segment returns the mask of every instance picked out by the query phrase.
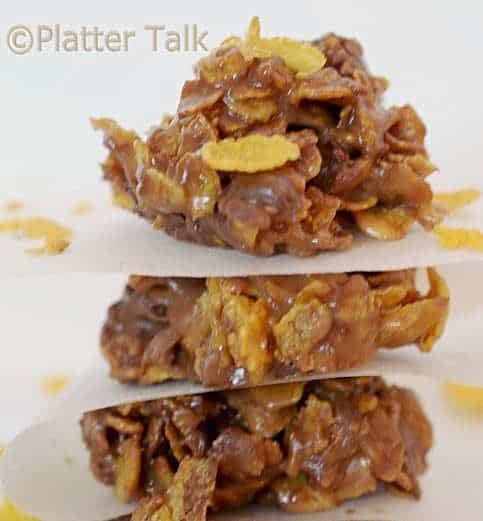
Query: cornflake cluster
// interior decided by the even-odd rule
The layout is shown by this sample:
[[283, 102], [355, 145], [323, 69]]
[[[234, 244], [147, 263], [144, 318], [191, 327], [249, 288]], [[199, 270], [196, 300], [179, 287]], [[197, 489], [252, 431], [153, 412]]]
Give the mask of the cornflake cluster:
[[[294, 514], [332, 509], [347, 500], [370, 494], [382, 486], [401, 495], [420, 498], [418, 478], [426, 469], [426, 456], [432, 445], [432, 428], [416, 397], [409, 390], [389, 385], [380, 377], [332, 378], [334, 373], [364, 366], [379, 349], [417, 345], [422, 352], [429, 352], [445, 327], [449, 306], [448, 286], [434, 268], [427, 268], [428, 290], [420, 290], [413, 269], [386, 272], [267, 276], [216, 277], [194, 278], [131, 276], [119, 301], [110, 306], [101, 334], [102, 351], [114, 378], [125, 384], [154, 384], [183, 378], [210, 388], [207, 392], [127, 404], [85, 413], [81, 426], [94, 477], [114, 489], [118, 500], [138, 503], [130, 521], [205, 521], [209, 513], [252, 504], [272, 505]], [[244, 38], [231, 37], [195, 66], [195, 78], [183, 84], [177, 112], [157, 126], [145, 140], [109, 119], [93, 119], [94, 127], [103, 131], [109, 154], [103, 165], [104, 177], [112, 186], [115, 201], [177, 239], [265, 256], [281, 253], [302, 256], [350, 248], [358, 231], [380, 240], [402, 240], [415, 222], [431, 230], [445, 214], [472, 201], [480, 194], [470, 190], [434, 197], [426, 178], [435, 170], [425, 149], [425, 126], [411, 106], [385, 108], [381, 100], [388, 82], [369, 73], [358, 42], [330, 34], [310, 43], [283, 37], [263, 38], [256, 17]]]
[[446, 284], [433, 268], [428, 273], [431, 288], [426, 296], [416, 289], [414, 270], [365, 274], [294, 275], [277, 277], [215, 278], [204, 279], [143, 277], [132, 276], [120, 301], [112, 305], [102, 331], [102, 350], [111, 367], [111, 374], [122, 382], [156, 383], [171, 379], [189, 378], [208, 386], [232, 386], [261, 383], [266, 380], [312, 373], [330, 373], [364, 365], [379, 347], [396, 348], [416, 342], [422, 351], [429, 351], [442, 332], [448, 312], [449, 296]]
[[208, 507], [214, 510], [237, 507], [253, 502], [276, 505], [289, 512], [312, 512], [333, 508], [343, 501], [375, 491], [380, 483], [402, 494], [419, 497], [418, 476], [426, 469], [426, 455], [432, 445], [432, 429], [417, 400], [409, 390], [386, 385], [378, 376], [315, 381], [158, 400], [87, 413], [82, 422], [84, 437], [91, 454], [91, 467], [98, 480], [115, 487], [116, 494], [122, 501], [133, 501], [148, 493], [131, 520], [204, 520]]
[[145, 143], [135, 132], [122, 129], [114, 121], [106, 119], [93, 120], [94, 127], [103, 130], [109, 155], [103, 166], [105, 179], [110, 182], [119, 201], [174, 237], [213, 246], [226, 246], [259, 255], [271, 255], [282, 251], [303, 257], [327, 250], [349, 249], [357, 229], [382, 241], [404, 238], [415, 220], [429, 229], [440, 219], [432, 204], [433, 194], [425, 178], [436, 169], [430, 162], [424, 144], [425, 126], [411, 106], [383, 108], [382, 95], [387, 85], [386, 80], [370, 75], [363, 59], [362, 48], [357, 42], [330, 34], [310, 44], [285, 38], [261, 38], [258, 20], [254, 18], [245, 39], [230, 38], [195, 66], [196, 79], [184, 83], [176, 115], [155, 128]]

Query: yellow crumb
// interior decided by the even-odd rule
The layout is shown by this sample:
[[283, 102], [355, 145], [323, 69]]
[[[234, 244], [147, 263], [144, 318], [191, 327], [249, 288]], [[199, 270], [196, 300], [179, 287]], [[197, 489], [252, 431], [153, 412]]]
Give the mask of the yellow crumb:
[[37, 519], [28, 515], [23, 513], [19, 510], [9, 501], [5, 500], [3, 504], [0, 504], [0, 521], [38, 521]]
[[3, 446], [0, 445], [0, 457], [3, 455], [4, 451], [5, 450]]
[[446, 207], [447, 211], [451, 213], [472, 203], [478, 200], [481, 194], [479, 190], [475, 189], [465, 189], [453, 192], [438, 193], [434, 195], [434, 201], [442, 204]]
[[163, 218], [159, 215], [155, 217], [155, 218], [152, 222], [152, 227], [156, 230], [161, 230], [163, 227]]
[[456, 249], [467, 248], [479, 251], [483, 251], [483, 233], [479, 230], [475, 229], [455, 228], [450, 228], [443, 226], [437, 226], [434, 231], [441, 246], [447, 249]]
[[127, 192], [114, 188], [113, 190], [112, 201], [113, 205], [129, 210], [132, 210], [135, 206], [135, 202], [132, 196]]
[[35, 255], [46, 254], [54, 255], [62, 252], [69, 246], [72, 233], [70, 229], [64, 227], [52, 220], [40, 217], [31, 217], [27, 218], [21, 218], [4, 220], [0, 221], [0, 233], [14, 232], [18, 233], [21, 238], [32, 239], [43, 239], [44, 243], [42, 247], [27, 249], [26, 251]]
[[50, 396], [55, 396], [62, 392], [69, 383], [71, 379], [69, 375], [58, 374], [60, 375], [54, 375], [43, 378], [41, 382], [41, 388], [43, 393]]
[[202, 148], [201, 152], [203, 160], [213, 169], [224, 171], [236, 171], [246, 173], [254, 173], [280, 167], [288, 161], [297, 160], [300, 156], [299, 146], [282, 135], [265, 136], [261, 135], [251, 135], [237, 139], [229, 138], [214, 142], [208, 142]]
[[24, 204], [22, 201], [16, 200], [11, 200], [6, 202], [5, 202], [3, 206], [3, 210], [6, 212], [15, 212], [20, 210], [24, 208]]
[[70, 213], [77, 216], [84, 215], [90, 213], [91, 213], [95, 210], [95, 206], [91, 203], [87, 201], [81, 201], [75, 205], [71, 208]]
[[483, 412], [483, 387], [478, 387], [462, 385], [450, 382], [445, 383], [445, 389], [448, 396], [453, 403], [459, 407], [468, 411], [475, 412]]

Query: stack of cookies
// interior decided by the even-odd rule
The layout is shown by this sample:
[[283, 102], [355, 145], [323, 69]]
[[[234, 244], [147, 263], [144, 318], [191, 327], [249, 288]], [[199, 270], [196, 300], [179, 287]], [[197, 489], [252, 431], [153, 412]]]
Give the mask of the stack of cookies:
[[93, 119], [94, 127], [103, 131], [108, 154], [103, 164], [104, 177], [111, 185], [116, 201], [164, 233], [211, 248], [232, 248], [253, 256], [291, 255], [301, 257], [320, 255], [320, 274], [257, 275], [258, 258], [252, 272], [240, 277], [177, 278], [131, 275], [120, 299], [110, 307], [101, 333], [102, 352], [110, 367], [111, 377], [126, 385], [147, 386], [174, 380], [192, 380], [195, 394], [131, 403], [84, 414], [81, 431], [90, 455], [91, 472], [123, 502], [133, 503], [132, 521], [203, 521], [209, 513], [256, 503], [274, 506], [290, 513], [328, 510], [349, 499], [369, 494], [380, 488], [417, 499], [421, 493], [417, 478], [426, 470], [426, 456], [432, 445], [432, 427], [413, 391], [385, 383], [383, 375], [342, 377], [336, 373], [364, 367], [377, 351], [415, 344], [423, 353], [431, 350], [444, 328], [449, 306], [448, 286], [433, 268], [427, 268], [428, 291], [418, 290], [413, 269], [385, 272], [324, 273], [324, 251], [352, 249], [356, 240], [400, 240], [415, 223], [429, 230], [444, 216], [444, 209], [435, 204], [427, 178], [435, 169], [425, 148], [425, 126], [411, 105], [386, 108], [382, 102], [387, 80], [369, 74], [359, 42], [330, 34], [310, 43], [284, 38], [263, 38], [256, 18], [244, 38], [231, 37], [195, 66], [195, 78], [184, 83], [177, 111], [153, 129], [146, 141], [108, 119]]

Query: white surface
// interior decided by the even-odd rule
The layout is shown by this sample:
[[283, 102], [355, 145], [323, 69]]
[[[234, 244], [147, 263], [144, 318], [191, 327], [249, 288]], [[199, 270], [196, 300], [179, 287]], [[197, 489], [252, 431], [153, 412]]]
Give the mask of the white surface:
[[[400, 241], [381, 241], [361, 236], [355, 240], [351, 250], [340, 252], [323, 252], [313, 257], [301, 258], [285, 255], [278, 255], [268, 258], [256, 257], [230, 249], [212, 248], [188, 242], [178, 241], [151, 227], [146, 221], [110, 204], [106, 195], [101, 193], [73, 194], [65, 197], [52, 196], [26, 202], [26, 210], [16, 213], [15, 217], [38, 215], [51, 218], [73, 230], [72, 244], [62, 254], [54, 256], [33, 256], [25, 251], [32, 243], [9, 236], [0, 236], [0, 276], [55, 274], [66, 272], [98, 272], [168, 276], [238, 276], [260, 274], [319, 273], [355, 271], [373, 271], [446, 264], [472, 260], [483, 261], [483, 253], [467, 249], [455, 250], [444, 249], [439, 245], [435, 236], [415, 225], [406, 238]], [[483, 228], [483, 199], [456, 213], [445, 221], [448, 225], [457, 226]], [[88, 201], [95, 204], [95, 211], [86, 215], [78, 216], [69, 215], [69, 211], [78, 201]]]
[[[441, 344], [431, 356], [419, 354], [414, 346], [391, 352], [381, 351], [363, 367], [332, 374], [318, 375], [314, 374], [267, 382], [267, 384], [339, 377], [384, 375], [390, 378], [400, 374], [430, 377], [437, 381], [452, 381], [477, 386], [483, 386], [481, 371], [483, 363], [483, 353], [472, 353], [474, 345], [464, 346], [468, 351], [448, 353], [450, 346]], [[105, 365], [99, 361], [80, 376], [75, 385], [66, 392], [65, 398], [49, 409], [47, 413], [49, 417], [64, 416], [77, 416], [84, 412], [124, 403], [129, 403], [173, 396], [204, 393], [217, 388], [207, 388], [186, 381], [172, 382], [150, 386], [123, 385], [109, 379]], [[479, 336], [483, 332], [477, 323], [473, 323]]]
[[[403, 499], [387, 493], [381, 493], [359, 500], [343, 504], [339, 509], [325, 513], [303, 516], [285, 516], [274, 510], [223, 515], [222, 519], [253, 521], [259, 519], [305, 521], [341, 521], [349, 519], [364, 521], [452, 520], [480, 521], [483, 502], [481, 491], [480, 469], [483, 462], [481, 443], [483, 436], [483, 420], [459, 414], [449, 406], [441, 384], [419, 378], [397, 377], [398, 384], [407, 385], [417, 391], [434, 426], [436, 443], [430, 454], [430, 469], [421, 481], [423, 496], [420, 502]], [[9, 497], [26, 511], [49, 521], [100, 521], [129, 511], [130, 507], [119, 503], [113, 498], [111, 490], [95, 482], [88, 470], [88, 457], [80, 439], [78, 420], [73, 419], [38, 425], [19, 436], [7, 451], [0, 466], [0, 471]], [[347, 510], [354, 509], [354, 513], [349, 516]]]
[[[475, 345], [464, 346], [468, 351], [454, 353], [449, 351], [450, 346], [444, 341], [431, 356], [420, 354], [414, 346], [397, 350], [393, 352], [381, 351], [363, 367], [332, 374], [318, 375], [314, 374], [267, 382], [264, 385], [292, 381], [298, 381], [339, 377], [384, 375], [390, 377], [401, 374], [430, 377], [436, 380], [449, 380], [475, 386], [483, 386], [483, 380], [480, 369], [483, 364], [483, 353], [473, 353]], [[207, 388], [186, 381], [172, 382], [157, 385], [147, 386], [123, 385], [109, 379], [105, 365], [98, 361], [84, 373], [66, 393], [64, 399], [60, 400], [46, 412], [48, 417], [65, 416], [77, 416], [84, 412], [124, 403], [129, 403], [179, 395], [188, 395], [208, 392], [217, 388]], [[469, 325], [476, 327], [478, 336], [483, 332], [476, 322]]]
[[72, 275], [59, 277], [23, 278], [2, 281], [1, 286], [0, 310], [2, 333], [0, 373], [0, 445], [5, 444], [16, 434], [42, 415], [46, 409], [54, 405], [55, 400], [43, 394], [40, 387], [42, 378], [60, 373], [76, 376], [98, 356], [98, 339], [100, 326], [108, 306], [120, 294], [126, 278], [117, 276]]

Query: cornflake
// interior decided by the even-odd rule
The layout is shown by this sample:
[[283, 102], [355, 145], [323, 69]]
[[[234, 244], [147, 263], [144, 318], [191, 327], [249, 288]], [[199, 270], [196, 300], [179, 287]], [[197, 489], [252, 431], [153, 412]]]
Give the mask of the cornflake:
[[459, 191], [434, 194], [434, 201], [441, 204], [445, 206], [446, 210], [451, 213], [468, 205], [471, 204], [479, 199], [481, 194], [479, 190], [475, 189], [464, 189]]
[[257, 135], [250, 135], [239, 139], [229, 138], [214, 142], [206, 143], [202, 148], [201, 152], [203, 160], [212, 168], [216, 170], [252, 173], [269, 170], [282, 166], [288, 161], [296, 161], [300, 156], [300, 150], [297, 144], [280, 135], [269, 136]]
[[[258, 17], [254, 17], [251, 22], [247, 33], [245, 41], [239, 42], [240, 49], [246, 60], [250, 60], [256, 58], [269, 58], [274, 56], [282, 58], [289, 69], [296, 73], [307, 74], [319, 71], [325, 65], [326, 59], [323, 53], [316, 47], [308, 43], [295, 40], [285, 37], [262, 38], [260, 32], [260, 22]], [[237, 39], [229, 39], [223, 44], [235, 43]]]
[[113, 188], [112, 203], [115, 206], [125, 209], [130, 210], [134, 209], [136, 203], [129, 193], [121, 190], [117, 188]]
[[9, 501], [5, 500], [0, 506], [0, 520], [5, 521], [38, 521], [37, 519], [27, 515], [20, 511]]
[[483, 387], [478, 387], [463, 385], [451, 382], [447, 382], [445, 385], [447, 395], [452, 402], [459, 407], [472, 412], [478, 411], [479, 412], [483, 412]]
[[454, 249], [469, 248], [478, 251], [483, 251], [483, 233], [479, 230], [475, 229], [455, 228], [451, 228], [443, 226], [437, 226], [434, 231], [438, 239], [439, 243], [443, 248], [450, 249]]
[[115, 142], [117, 146], [123, 146], [128, 145], [135, 141], [137, 137], [136, 133], [130, 130], [127, 130], [123, 128], [111, 119], [107, 118], [91, 118], [90, 121], [94, 129], [102, 130], [105, 134]]
[[14, 232], [18, 232], [21, 238], [33, 239], [44, 239], [43, 246], [36, 248], [27, 249], [26, 252], [36, 255], [46, 254], [55, 255], [63, 252], [70, 244], [70, 239], [72, 235], [72, 231], [50, 219], [39, 217], [32, 217], [28, 218], [20, 218], [0, 221], [0, 233]]
[[358, 211], [354, 212], [354, 217], [358, 227], [370, 236], [380, 240], [399, 240], [406, 236], [414, 221], [414, 219], [408, 214], [404, 208], [398, 208], [390, 209], [383, 207], [372, 207], [366, 210]]
[[[427, 272], [430, 286], [430, 290], [427, 296], [428, 299], [434, 303], [439, 302], [432, 308], [440, 310], [442, 309], [441, 302], [448, 301], [450, 296], [449, 289], [447, 283], [434, 268], [428, 268]], [[443, 334], [448, 315], [449, 309], [446, 305], [446, 311], [441, 315], [439, 311], [439, 316], [434, 326], [421, 337], [418, 341], [418, 346], [422, 352], [430, 352], [434, 344], [441, 336]], [[431, 310], [428, 308], [428, 317]], [[445, 299], [442, 301], [438, 299]]]

